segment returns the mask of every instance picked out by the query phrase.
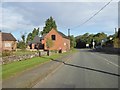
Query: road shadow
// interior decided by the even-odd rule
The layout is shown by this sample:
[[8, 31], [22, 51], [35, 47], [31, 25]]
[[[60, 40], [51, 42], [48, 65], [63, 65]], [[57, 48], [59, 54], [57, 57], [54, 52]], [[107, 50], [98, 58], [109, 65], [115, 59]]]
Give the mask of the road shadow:
[[55, 62], [63, 63], [64, 65], [68, 65], [69, 66], [78, 68], [82, 69], [89, 70], [102, 73], [116, 76], [120, 77], [120, 75], [118, 74], [113, 73], [101, 70], [99, 70], [87, 67], [79, 66], [74, 64], [66, 63], [65, 61], [61, 60], [59, 60], [47, 57], [43, 57], [41, 58], [46, 58], [51, 60]]
[[91, 68], [80, 66], [76, 65], [63, 62], [64, 64], [70, 66], [80, 68], [90, 70], [103, 73], [116, 76], [120, 77], [120, 75], [118, 74], [113, 73], [104, 71], [103, 70], [99, 70]]
[[73, 67], [84, 69], [93, 71], [102, 73], [112, 75], [120, 77], [120, 75], [118, 74], [113, 73], [104, 71], [103, 70], [99, 70], [87, 67], [80, 66], [68, 63], [65, 62], [61, 60], [57, 60], [51, 59], [53, 61], [63, 63], [65, 65], [67, 65]]

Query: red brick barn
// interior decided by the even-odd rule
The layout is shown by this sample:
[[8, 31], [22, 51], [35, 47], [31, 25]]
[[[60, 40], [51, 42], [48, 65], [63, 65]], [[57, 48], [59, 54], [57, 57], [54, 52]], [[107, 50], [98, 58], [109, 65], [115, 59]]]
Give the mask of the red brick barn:
[[[62, 33], [54, 29], [52, 29], [49, 33], [43, 36], [42, 44], [44, 45], [44, 50], [49, 50], [47, 49], [51, 50], [62, 50], [62, 52], [66, 52], [66, 51], [70, 50], [70, 41], [68, 37]], [[47, 48], [46, 43], [46, 42], [48, 38], [52, 40], [53, 44], [54, 45], [50, 48]]]

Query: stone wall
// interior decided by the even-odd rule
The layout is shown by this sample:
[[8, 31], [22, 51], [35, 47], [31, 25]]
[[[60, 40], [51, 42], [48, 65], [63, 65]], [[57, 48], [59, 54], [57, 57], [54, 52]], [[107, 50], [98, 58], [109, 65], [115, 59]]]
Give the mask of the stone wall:
[[13, 55], [13, 56], [2, 57], [2, 64], [6, 64], [17, 61], [21, 61], [35, 57], [39, 56], [38, 55], [38, 53], [34, 53], [36, 54], [29, 54], [17, 56]]
[[[42, 51], [39, 53], [37, 52], [33, 54], [19, 55], [20, 56], [11, 55], [13, 56], [2, 57], [2, 64], [6, 64], [17, 61], [21, 61], [29, 59], [34, 57], [45, 56], [47, 55], [47, 51]], [[40, 56], [40, 54], [41, 54], [41, 55]]]

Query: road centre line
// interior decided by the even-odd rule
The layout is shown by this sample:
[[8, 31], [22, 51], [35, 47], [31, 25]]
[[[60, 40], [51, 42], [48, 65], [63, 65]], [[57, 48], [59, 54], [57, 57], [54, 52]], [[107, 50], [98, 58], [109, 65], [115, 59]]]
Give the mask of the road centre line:
[[98, 57], [102, 58], [102, 60], [106, 61], [111, 64], [117, 67], [120, 67], [120, 66], [112, 62], [107, 59], [102, 57], [103, 56], [98, 56], [97, 54], [91, 53], [92, 55], [96, 55]]

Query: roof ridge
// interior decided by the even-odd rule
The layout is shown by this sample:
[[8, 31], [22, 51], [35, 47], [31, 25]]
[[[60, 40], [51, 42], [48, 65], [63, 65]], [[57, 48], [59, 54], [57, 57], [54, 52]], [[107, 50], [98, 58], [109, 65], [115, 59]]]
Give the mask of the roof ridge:
[[17, 41], [15, 37], [10, 33], [2, 33], [2, 41]]

